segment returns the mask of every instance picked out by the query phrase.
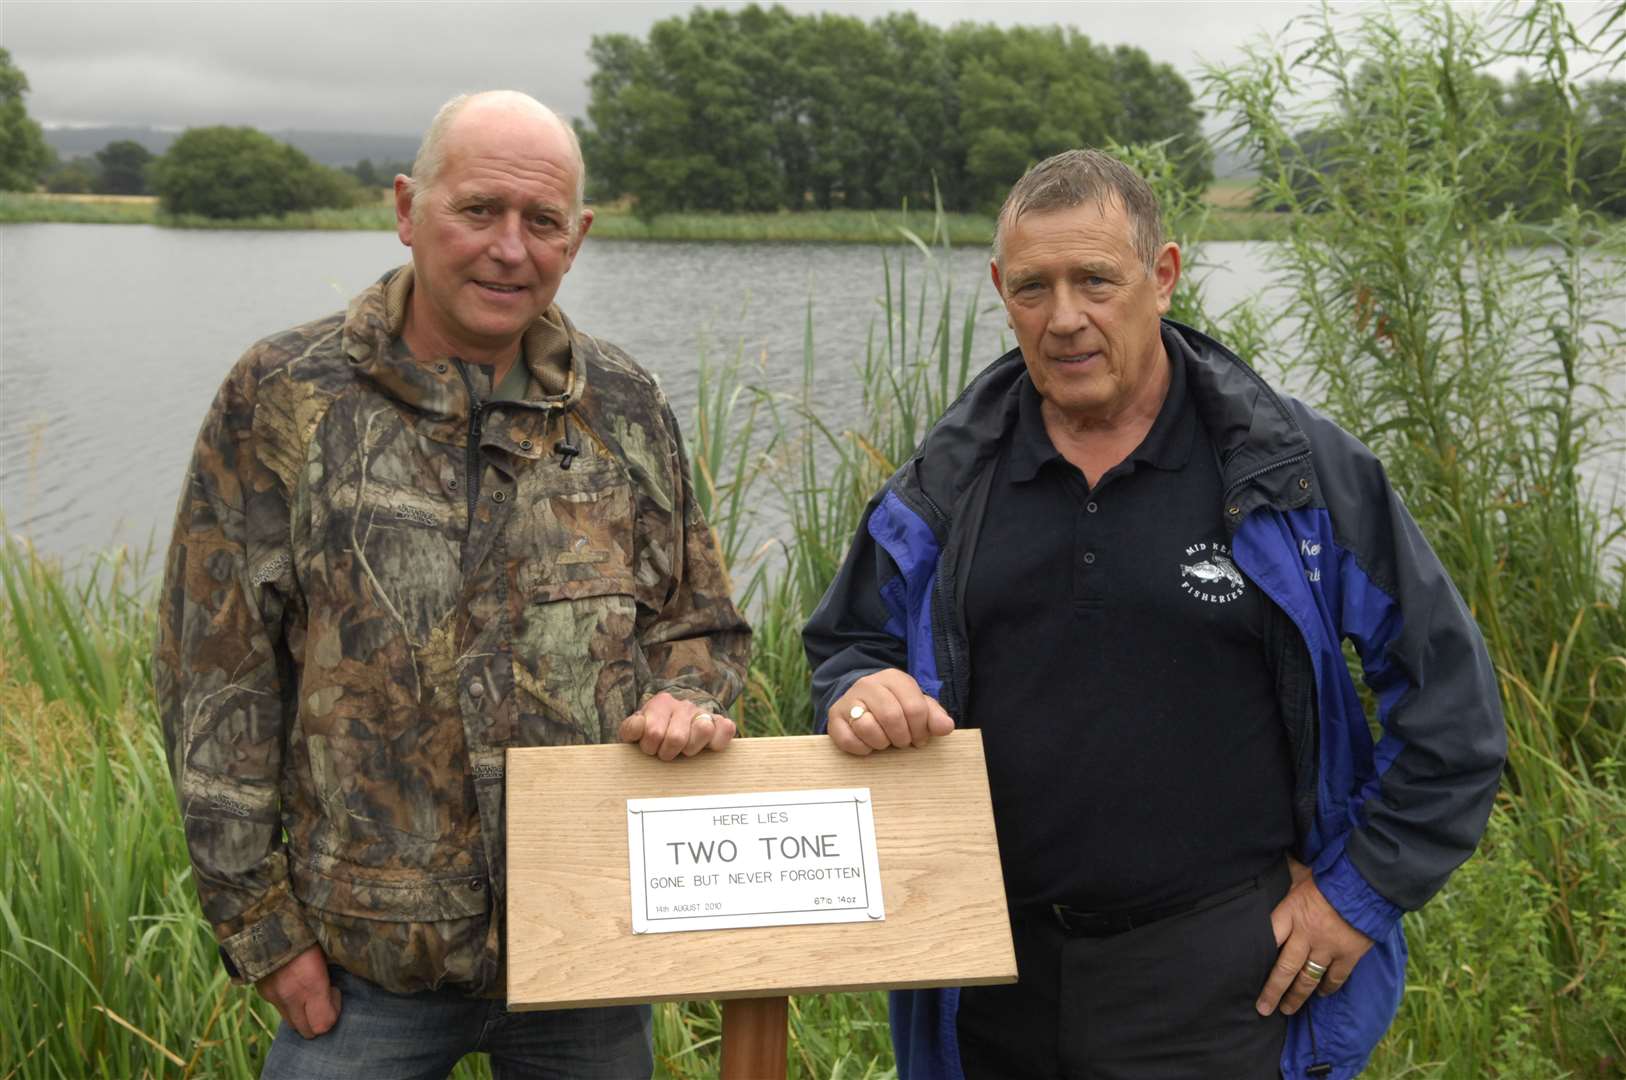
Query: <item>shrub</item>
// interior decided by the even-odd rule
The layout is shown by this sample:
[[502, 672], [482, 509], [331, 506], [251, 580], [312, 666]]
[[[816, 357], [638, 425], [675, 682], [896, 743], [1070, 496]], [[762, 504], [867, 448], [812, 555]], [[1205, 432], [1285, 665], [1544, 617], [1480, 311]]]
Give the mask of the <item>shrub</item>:
[[48, 192], [76, 194], [94, 192], [98, 185], [99, 175], [92, 164], [79, 158], [59, 164], [48, 172], [45, 178], [45, 187]]
[[353, 179], [311, 161], [305, 154], [254, 129], [243, 127], [208, 127], [187, 130], [153, 166], [151, 181], [164, 209], [171, 214], [195, 214], [212, 218], [240, 218], [333, 206], [346, 207], [357, 205], [360, 193]]
[[95, 155], [102, 172], [96, 189], [107, 194], [139, 195], [148, 193], [147, 170], [155, 156], [141, 144], [132, 140], [117, 140], [109, 143]]

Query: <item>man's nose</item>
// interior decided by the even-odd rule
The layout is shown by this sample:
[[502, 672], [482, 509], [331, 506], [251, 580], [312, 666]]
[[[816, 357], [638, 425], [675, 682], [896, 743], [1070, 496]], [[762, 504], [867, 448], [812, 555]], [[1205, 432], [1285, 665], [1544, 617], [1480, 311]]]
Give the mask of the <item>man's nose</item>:
[[516, 263], [524, 258], [524, 247], [521, 234], [523, 223], [519, 214], [504, 214], [498, 224], [491, 238], [489, 253], [494, 260], [505, 263]]
[[1087, 327], [1090, 321], [1087, 306], [1082, 297], [1069, 287], [1063, 285], [1054, 291], [1047, 329], [1051, 334], [1058, 336], [1070, 336]]

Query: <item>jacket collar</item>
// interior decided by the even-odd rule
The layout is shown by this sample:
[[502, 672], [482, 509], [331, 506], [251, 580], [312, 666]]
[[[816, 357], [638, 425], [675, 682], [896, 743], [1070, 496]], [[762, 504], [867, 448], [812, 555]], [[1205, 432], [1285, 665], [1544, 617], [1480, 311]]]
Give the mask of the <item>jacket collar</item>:
[[1285, 510], [1302, 507], [1311, 501], [1309, 440], [1295, 418], [1285, 397], [1272, 389], [1258, 373], [1220, 343], [1190, 327], [1164, 319], [1163, 338], [1172, 355], [1180, 355], [1186, 363], [1191, 399], [1219, 457], [1226, 494], [1226, 519], [1234, 528], [1249, 512], [1263, 505]]
[[[1233, 525], [1260, 504], [1289, 509], [1309, 503], [1309, 442], [1283, 398], [1232, 352], [1199, 331], [1164, 318], [1161, 333], [1172, 361], [1184, 363], [1189, 400], [1219, 457], [1226, 494], [1226, 517]], [[1026, 370], [1019, 349], [1012, 349], [978, 374], [925, 438], [919, 450], [893, 483], [905, 500], [918, 491], [938, 526], [1016, 423], [1021, 381]]]
[[[1164, 471], [1178, 471], [1188, 462], [1193, 447], [1196, 424], [1187, 389], [1186, 363], [1170, 363], [1170, 379], [1166, 394], [1150, 428], [1128, 458], [1131, 462]], [[1031, 482], [1046, 464], [1067, 461], [1054, 444], [1046, 428], [1041, 411], [1042, 400], [1029, 375], [1018, 378], [1017, 405], [1009, 435], [1010, 445], [1007, 466], [1009, 480], [1013, 483]]]
[[[436, 420], [466, 420], [472, 410], [468, 388], [450, 358], [414, 358], [406, 348], [398, 346], [414, 281], [413, 267], [409, 264], [391, 271], [350, 302], [342, 327], [342, 346], [357, 375], [376, 384], [382, 392]], [[572, 409], [580, 400], [587, 386], [588, 357], [596, 354], [596, 344], [578, 332], [556, 305], [551, 305], [522, 337], [522, 357], [534, 380], [527, 402], [555, 409]]]

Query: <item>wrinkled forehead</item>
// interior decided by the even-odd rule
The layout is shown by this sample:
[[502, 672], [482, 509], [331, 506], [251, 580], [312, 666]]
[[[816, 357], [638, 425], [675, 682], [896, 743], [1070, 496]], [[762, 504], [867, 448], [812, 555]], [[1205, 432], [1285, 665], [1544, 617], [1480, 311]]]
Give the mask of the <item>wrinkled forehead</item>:
[[1083, 237], [1108, 246], [1135, 249], [1134, 225], [1125, 202], [1114, 192], [1106, 189], [1075, 200], [1037, 199], [1006, 208], [998, 223], [994, 253], [995, 259], [1003, 265], [1014, 254], [1013, 245], [1029, 245], [1037, 239], [1054, 239], [1060, 236]]
[[543, 158], [530, 158], [522, 155], [466, 153], [449, 159], [437, 185], [451, 199], [538, 208], [556, 208], [569, 206], [574, 202], [577, 186], [577, 175], [569, 162]]
[[1002, 239], [1007, 255], [1014, 256], [1019, 248], [1044, 247], [1055, 244], [1084, 245], [1106, 251], [1132, 251], [1134, 244], [1132, 224], [1122, 205], [1090, 199], [1070, 206], [1027, 210], [1002, 230]]
[[1128, 239], [1132, 237], [1133, 225], [1126, 204], [1116, 193], [1109, 190], [1091, 194], [1077, 200], [1048, 202], [1038, 201], [1011, 208], [1008, 216], [1002, 223], [1004, 233], [1015, 233], [1018, 229], [1028, 232], [1060, 228], [1078, 231], [1088, 231]]

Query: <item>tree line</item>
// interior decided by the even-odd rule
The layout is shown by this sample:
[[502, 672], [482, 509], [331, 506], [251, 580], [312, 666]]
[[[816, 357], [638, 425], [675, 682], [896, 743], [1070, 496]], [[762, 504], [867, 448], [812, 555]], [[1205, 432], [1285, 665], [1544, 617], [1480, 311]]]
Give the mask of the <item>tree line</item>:
[[[208, 164], [218, 159], [246, 158], [250, 166], [285, 176], [279, 182], [285, 186], [308, 187], [321, 205], [350, 206], [370, 196], [364, 191], [354, 189], [345, 179], [293, 148], [293, 155], [267, 146], [251, 128], [217, 128], [198, 145], [190, 146], [182, 157]], [[155, 164], [163, 159], [133, 139], [112, 140], [91, 156], [52, 161], [38, 177], [45, 190], [51, 193], [133, 195], [159, 194]], [[410, 162], [364, 158], [352, 164], [337, 167], [337, 172], [352, 178], [361, 189], [390, 188], [397, 173], [410, 173]], [[265, 200], [249, 196], [258, 209], [250, 209], [251, 214], [275, 212]], [[175, 212], [205, 213], [201, 205], [190, 205]], [[182, 197], [179, 202], [197, 204], [199, 199]]]
[[[945, 31], [900, 13], [869, 22], [837, 14], [800, 15], [752, 6], [737, 12], [701, 9], [654, 24], [646, 40], [619, 34], [593, 38], [588, 121], [578, 121], [593, 196], [601, 202], [630, 197], [641, 215], [677, 210], [735, 211], [928, 205], [939, 195], [948, 210], [989, 210], [1030, 163], [1070, 146], [1163, 141], [1189, 187], [1210, 180], [1212, 157], [1188, 83], [1138, 49], [1097, 45], [1070, 29], [958, 25]], [[24, 105], [27, 78], [0, 47], [0, 190], [158, 194], [170, 213], [247, 217], [366, 202], [410, 163], [364, 159], [339, 171], [251, 127], [189, 129], [159, 158], [131, 139], [111, 142], [91, 158], [59, 161]], [[1570, 204], [1626, 217], [1626, 80], [1594, 80], [1573, 88], [1574, 101], [1558, 99], [1552, 83], [1520, 73], [1504, 81], [1482, 71], [1448, 88], [1459, 99], [1490, 100], [1506, 132], [1495, 206], [1524, 220], [1550, 221]], [[1257, 163], [1267, 182], [1281, 168], [1295, 172], [1300, 187], [1327, 170], [1364, 168], [1364, 149], [1334, 140], [1330, 126], [1301, 129], [1283, 161]], [[1546, 131], [1572, 105], [1579, 122], [1576, 144], [1566, 149], [1518, 133]], [[1532, 182], [1548, 175], [1572, 177], [1568, 185]]]
[[372, 196], [354, 172], [324, 166], [296, 148], [250, 127], [213, 126], [186, 130], [158, 157], [133, 140], [115, 140], [88, 159], [74, 159], [47, 167], [42, 179], [47, 191], [63, 193], [156, 194], [167, 213], [226, 219], [274, 215], [326, 207], [344, 208], [358, 205]]
[[1212, 151], [1200, 133], [1202, 114], [1185, 79], [1138, 48], [1102, 45], [1069, 28], [959, 24], [945, 31], [904, 13], [869, 21], [833, 13], [801, 15], [753, 5], [737, 11], [699, 9], [655, 23], [645, 40], [618, 33], [593, 38], [588, 123], [579, 125], [592, 193], [602, 200], [631, 195], [643, 214], [675, 210], [762, 211], [811, 207], [897, 207], [904, 201], [929, 205], [937, 192], [948, 210], [987, 209], [1029, 164], [1073, 146], [1168, 141], [1186, 183], [1202, 184], [1211, 178]]
[[[1523, 135], [1564, 130], [1566, 115], [1573, 109], [1576, 136], [1572, 147], [1553, 139], [1519, 138], [1508, 149], [1508, 168], [1502, 172], [1497, 198], [1522, 218], [1544, 221], [1562, 214], [1569, 199], [1584, 208], [1595, 209], [1615, 217], [1626, 217], [1626, 80], [1599, 80], [1568, 88], [1520, 72], [1504, 83], [1486, 75], [1483, 91], [1491, 96], [1497, 111], [1514, 131]], [[1573, 170], [1575, 184], [1568, 195], [1564, 184], [1534, 184], [1531, 177], [1563, 176]]]
[[[1492, 120], [1478, 132], [1493, 151], [1474, 160], [1487, 210], [1493, 215], [1508, 212], [1521, 221], [1546, 222], [1562, 216], [1569, 205], [1618, 217], [1626, 216], [1626, 80], [1596, 80], [1563, 88], [1521, 70], [1505, 81], [1481, 70], [1437, 88], [1448, 117], [1473, 115]], [[1370, 152], [1363, 123], [1368, 91], [1393, 74], [1369, 63], [1356, 72], [1343, 114], [1297, 132], [1279, 159], [1259, 162], [1265, 190], [1274, 178], [1286, 176], [1300, 209], [1319, 213], [1326, 179], [1334, 176], [1348, 184], [1370, 169]], [[1419, 118], [1413, 138], [1420, 153], [1446, 134]], [[1560, 128], [1572, 129], [1573, 137], [1568, 143], [1548, 136]], [[1261, 204], [1266, 209], [1286, 209], [1268, 196]], [[1429, 73], [1421, 70], [1412, 75], [1421, 80]]]

